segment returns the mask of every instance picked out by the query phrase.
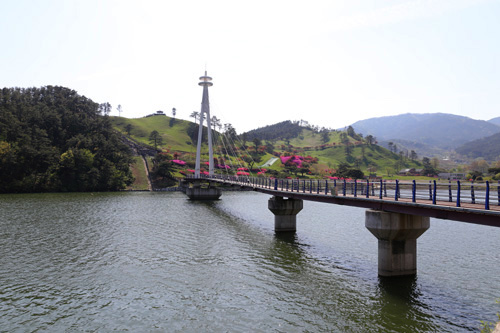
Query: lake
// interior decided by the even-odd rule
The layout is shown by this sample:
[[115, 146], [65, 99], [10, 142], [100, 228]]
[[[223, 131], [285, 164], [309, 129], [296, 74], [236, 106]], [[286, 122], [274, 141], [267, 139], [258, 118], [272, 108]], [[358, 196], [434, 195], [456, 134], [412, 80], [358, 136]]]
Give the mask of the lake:
[[480, 320], [494, 321], [500, 306], [494, 302], [500, 297], [500, 228], [475, 225], [431, 218], [431, 228], [418, 239], [418, 273], [416, 277], [396, 278], [377, 277], [377, 240], [364, 226], [364, 209], [305, 201], [303, 210], [297, 215], [297, 234], [280, 236], [274, 233], [274, 217], [267, 207], [268, 195], [251, 192], [224, 192], [220, 200], [213, 202], [192, 202], [181, 192], [121, 192], [115, 193], [26, 194], [0, 196], [0, 331], [74, 331], [221, 332], [360, 332], [445, 332], [478, 331]]

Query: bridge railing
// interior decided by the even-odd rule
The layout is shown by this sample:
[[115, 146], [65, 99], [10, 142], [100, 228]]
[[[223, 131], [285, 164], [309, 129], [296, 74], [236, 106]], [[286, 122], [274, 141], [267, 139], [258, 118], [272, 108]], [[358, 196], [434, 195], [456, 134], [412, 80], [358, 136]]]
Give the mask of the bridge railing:
[[488, 211], [491, 205], [500, 206], [500, 181], [496, 183], [487, 181], [483, 183], [465, 182], [457, 181], [441, 182], [433, 181], [425, 182], [390, 180], [324, 180], [302, 179], [283, 179], [259, 177], [217, 175], [211, 176], [201, 175], [202, 179], [210, 179], [233, 183], [245, 186], [264, 188], [280, 191], [327, 195], [349, 196], [398, 201], [401, 200], [421, 203], [426, 201], [432, 204], [447, 202], [452, 203], [455, 207], [460, 207], [464, 204], [480, 204]]

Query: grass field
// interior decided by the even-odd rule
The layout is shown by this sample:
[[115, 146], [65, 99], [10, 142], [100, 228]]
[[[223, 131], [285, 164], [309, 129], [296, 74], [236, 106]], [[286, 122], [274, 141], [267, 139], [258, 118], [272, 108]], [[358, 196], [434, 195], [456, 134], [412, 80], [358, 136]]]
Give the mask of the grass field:
[[134, 183], [127, 188], [127, 190], [148, 190], [148, 181], [147, 177], [143, 160], [141, 156], [135, 156], [134, 158], [134, 162], [131, 167], [133, 175], [134, 175], [135, 179]]

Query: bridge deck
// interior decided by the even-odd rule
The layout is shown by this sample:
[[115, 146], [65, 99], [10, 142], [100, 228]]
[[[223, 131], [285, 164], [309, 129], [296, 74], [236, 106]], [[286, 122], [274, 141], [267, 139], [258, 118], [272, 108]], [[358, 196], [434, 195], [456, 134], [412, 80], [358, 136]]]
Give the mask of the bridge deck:
[[[365, 190], [361, 196], [356, 189], [353, 193], [348, 193], [339, 186], [335, 187], [327, 183], [323, 188], [319, 182], [317, 187], [312, 186], [312, 182], [293, 181], [285, 186], [282, 180], [243, 179], [234, 177], [223, 177], [217, 176], [213, 178], [206, 178], [212, 182], [234, 185], [250, 188], [255, 191], [271, 195], [334, 204], [345, 205], [401, 213], [439, 218], [492, 226], [500, 227], [500, 206], [497, 202], [489, 204], [494, 200], [488, 199], [488, 209], [485, 209], [486, 196], [476, 184], [478, 190], [476, 198], [472, 188], [472, 197], [465, 197], [459, 201], [459, 208], [455, 200], [450, 201], [452, 195], [450, 186], [450, 196], [448, 200], [441, 199], [449, 194], [441, 189], [441, 193], [436, 194], [436, 188], [433, 195], [427, 196], [427, 189], [428, 184], [417, 184], [426, 188], [415, 196], [415, 201], [407, 188], [406, 193], [396, 195], [396, 188], [391, 183], [387, 192], [393, 195], [383, 195], [380, 199], [381, 188]], [[357, 183], [363, 192], [362, 183]], [[457, 192], [452, 193], [456, 201]], [[370, 191], [377, 193], [377, 195], [370, 195]], [[378, 182], [368, 186], [378, 186]], [[328, 193], [325, 194], [325, 187], [328, 187]], [[369, 193], [368, 198], [365, 192]]]

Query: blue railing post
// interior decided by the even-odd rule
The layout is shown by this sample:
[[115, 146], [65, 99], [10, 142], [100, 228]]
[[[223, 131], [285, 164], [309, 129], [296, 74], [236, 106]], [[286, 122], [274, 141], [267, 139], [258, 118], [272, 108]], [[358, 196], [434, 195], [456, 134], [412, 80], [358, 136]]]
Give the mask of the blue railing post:
[[457, 196], [456, 207], [460, 207], [461, 206], [460, 201], [461, 189], [461, 185], [459, 180], [457, 180]]
[[497, 186], [497, 201], [498, 201], [497, 205], [500, 206], [500, 181], [499, 179]]
[[433, 183], [433, 200], [432, 200], [434, 205], [436, 204], [436, 200], [437, 190], [436, 180], [434, 180]]
[[383, 182], [381, 178], [380, 181], [380, 190], [379, 199], [382, 199], [383, 197]]
[[398, 201], [399, 183], [399, 182], [400, 181], [396, 180], [395, 196], [395, 201]]
[[328, 193], [328, 182], [329, 181], [325, 180], [325, 195], [329, 194]]
[[472, 180], [471, 185], [471, 203], [474, 204], [475, 204], [475, 194], [474, 187], [474, 183]]
[[354, 197], [357, 197], [357, 179], [354, 179]]
[[312, 179], [310, 179], [309, 186], [309, 193], [312, 193]]
[[286, 183], [286, 191], [290, 190], [289, 189], [289, 183], [287, 178]]
[[486, 187], [485, 204], [485, 209], [487, 210], [491, 209], [489, 207], [489, 193], [490, 189], [489, 185], [489, 181], [486, 181]]
[[317, 194], [321, 193], [320, 192], [320, 184], [318, 179], [317, 181]]
[[367, 178], [366, 191], [366, 198], [369, 198], [369, 188], [370, 188], [369, 184], [369, 180]]
[[449, 194], [449, 202], [453, 202], [452, 193], [451, 185], [451, 181], [449, 181], [448, 189], [449, 191], [448, 190]]
[[431, 181], [429, 181], [429, 200], [432, 200], [432, 188]]
[[278, 179], [275, 179], [275, 183], [274, 190], [278, 190]]
[[346, 196], [346, 181], [344, 178], [343, 185], [343, 196]]
[[412, 202], [414, 202], [415, 204], [416, 200], [416, 182], [414, 179], [412, 182]]
[[304, 178], [303, 183], [303, 193], [305, 193], [306, 187], [306, 183]]

